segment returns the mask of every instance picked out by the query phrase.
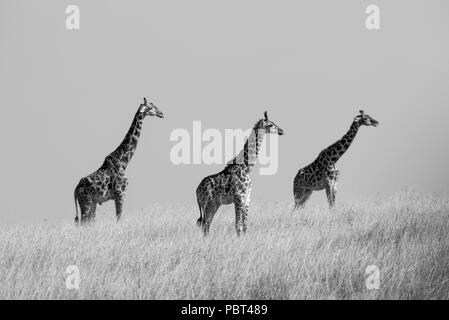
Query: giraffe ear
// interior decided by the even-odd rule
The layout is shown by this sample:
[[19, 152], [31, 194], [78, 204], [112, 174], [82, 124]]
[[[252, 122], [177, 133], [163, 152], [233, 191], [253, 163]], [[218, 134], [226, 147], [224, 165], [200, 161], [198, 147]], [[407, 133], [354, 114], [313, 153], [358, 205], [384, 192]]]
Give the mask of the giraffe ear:
[[362, 116], [364, 116], [364, 112], [365, 111], [361, 110], [359, 111]]
[[144, 103], [142, 103], [146, 106], [147, 105], [147, 101], [145, 96], [144, 99], [143, 97]]
[[264, 113], [264, 120], [267, 121], [268, 121], [268, 117], [267, 112], [266, 110]]

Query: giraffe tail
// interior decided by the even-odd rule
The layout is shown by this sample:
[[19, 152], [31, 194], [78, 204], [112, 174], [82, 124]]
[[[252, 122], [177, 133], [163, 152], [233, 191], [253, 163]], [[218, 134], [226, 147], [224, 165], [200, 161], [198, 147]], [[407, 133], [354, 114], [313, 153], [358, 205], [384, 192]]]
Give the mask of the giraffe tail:
[[76, 193], [76, 189], [74, 195], [75, 206], [76, 210], [75, 223], [78, 223], [79, 220], [78, 215], [78, 205]]
[[197, 221], [197, 226], [200, 227], [202, 226], [203, 215], [202, 212], [202, 208], [198, 198], [197, 197], [197, 202], [199, 207], [200, 215], [199, 219]]

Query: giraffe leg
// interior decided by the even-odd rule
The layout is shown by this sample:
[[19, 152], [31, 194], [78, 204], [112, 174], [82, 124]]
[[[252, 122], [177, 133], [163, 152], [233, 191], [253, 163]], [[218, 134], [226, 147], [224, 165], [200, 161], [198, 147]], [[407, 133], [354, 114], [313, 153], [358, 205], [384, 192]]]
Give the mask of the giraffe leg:
[[202, 223], [202, 227], [203, 233], [206, 236], [209, 232], [211, 223], [212, 223], [213, 218], [219, 207], [219, 205], [211, 201], [209, 202], [208, 202], [204, 208]]
[[93, 222], [95, 221], [96, 207], [96, 203], [92, 203], [88, 216], [88, 220], [89, 222]]
[[114, 199], [115, 203], [116, 213], [116, 218], [118, 222], [120, 218], [122, 213], [123, 205], [123, 201], [124, 203], [123, 197], [119, 196]]
[[202, 228], [204, 220], [203, 218], [203, 214], [206, 202], [204, 198], [203, 198], [199, 192], [197, 192], [197, 201], [200, 213], [200, 216], [197, 220], [196, 225], [197, 223], [197, 226]]
[[245, 234], [247, 230], [247, 224], [249, 205], [249, 195], [244, 195], [246, 196], [239, 196], [235, 197], [234, 201], [235, 207], [235, 212], [236, 216], [235, 227], [237, 235], [240, 236], [242, 233]]
[[247, 207], [243, 205], [237, 205], [236, 203], [235, 208], [235, 216], [236, 214], [235, 228], [237, 236], [239, 236], [243, 233], [246, 233], [247, 225], [247, 217], [248, 207]]
[[334, 207], [335, 203], [336, 196], [337, 190], [336, 186], [336, 182], [332, 182], [334, 183], [330, 183], [326, 188], [326, 193], [329, 204], [330, 208]]
[[302, 187], [295, 190], [294, 198], [295, 202], [295, 209], [303, 208], [305, 204], [310, 197], [313, 192], [312, 190], [308, 189]]
[[[241, 233], [246, 234], [247, 230], [248, 216], [249, 207], [248, 205], [244, 205], [237, 209], [236, 208], [236, 231], [238, 236], [240, 236]], [[239, 217], [239, 222], [237, 222], [237, 217]], [[238, 210], [239, 212], [238, 214], [237, 212]]]
[[242, 219], [243, 229], [243, 233], [246, 234], [247, 230], [247, 226], [249, 206], [244, 206], [242, 213]]
[[83, 202], [80, 206], [81, 210], [81, 224], [83, 224], [91, 222], [95, 220], [95, 213], [97, 206], [95, 202], [91, 201], [85, 201], [87, 202]]
[[81, 224], [83, 224], [88, 222], [92, 219], [91, 218], [92, 211], [95, 216], [95, 209], [96, 205], [93, 201], [87, 200], [85, 200], [81, 202], [80, 201], [81, 220], [80, 219]]
[[115, 186], [114, 197], [116, 212], [116, 218], [118, 222], [120, 220], [123, 208], [124, 198], [125, 197], [128, 184], [128, 180], [126, 176], [122, 176], [120, 177], [116, 177], [115, 180], [116, 185]]

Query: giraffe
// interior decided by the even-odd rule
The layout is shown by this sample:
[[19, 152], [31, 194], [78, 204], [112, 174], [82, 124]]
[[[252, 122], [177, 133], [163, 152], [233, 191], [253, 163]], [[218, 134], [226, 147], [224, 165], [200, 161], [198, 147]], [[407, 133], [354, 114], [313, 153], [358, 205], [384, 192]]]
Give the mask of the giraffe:
[[214, 216], [220, 206], [234, 203], [235, 207], [235, 227], [237, 235], [247, 232], [247, 218], [251, 192], [252, 188], [252, 183], [250, 177], [250, 173], [256, 162], [259, 150], [265, 134], [274, 134], [283, 135], [284, 131], [274, 123], [268, 119], [267, 111], [265, 111], [264, 118], [260, 119], [254, 126], [241, 152], [235, 158], [228, 162], [224, 170], [216, 174], [205, 177], [200, 183], [196, 190], [197, 200], [201, 217], [197, 220], [197, 224], [202, 230], [204, 235], [208, 234]]
[[125, 137], [117, 149], [106, 157], [101, 167], [96, 171], [80, 180], [76, 188], [74, 193], [76, 212], [75, 222], [79, 222], [77, 202], [80, 208], [81, 214], [81, 223], [93, 221], [95, 217], [96, 205], [111, 200], [115, 200], [116, 216], [118, 222], [122, 213], [123, 203], [128, 183], [128, 180], [125, 174], [125, 170], [135, 152], [140, 134], [143, 121], [146, 116], [156, 116], [160, 118], [164, 117], [162, 112], [152, 103], [148, 104], [145, 97], [143, 102], [139, 107], [135, 115], [130, 128]]
[[361, 126], [370, 126], [377, 127], [379, 122], [360, 110], [360, 114], [355, 117], [347, 133], [339, 140], [322, 151], [318, 156], [314, 162], [299, 170], [294, 179], [293, 185], [293, 189], [295, 204], [295, 209], [302, 208], [313, 192], [325, 189], [327, 197], [330, 207], [334, 207], [337, 189], [336, 188], [340, 173], [335, 166], [336, 163], [349, 147], [353, 141], [358, 131]]

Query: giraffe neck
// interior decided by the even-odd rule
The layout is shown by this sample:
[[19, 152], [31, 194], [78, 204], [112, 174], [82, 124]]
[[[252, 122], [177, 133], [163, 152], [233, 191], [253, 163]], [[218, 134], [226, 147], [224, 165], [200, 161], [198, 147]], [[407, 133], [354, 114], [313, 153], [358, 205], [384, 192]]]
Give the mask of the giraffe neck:
[[325, 157], [330, 165], [334, 165], [347, 150], [352, 143], [361, 125], [355, 120], [351, 125], [350, 129], [347, 132], [342, 138], [332, 145], [323, 151], [323, 154], [327, 157]]
[[265, 132], [254, 127], [245, 143], [244, 147], [240, 152], [233, 160], [228, 163], [231, 164], [237, 164], [243, 166], [244, 169], [248, 174], [254, 166], [257, 160], [259, 151], [264, 138]]
[[141, 132], [142, 125], [144, 117], [141, 112], [138, 111], [135, 116], [129, 129], [125, 137], [117, 149], [107, 156], [105, 162], [108, 160], [113, 162], [113, 164], [124, 170], [126, 168], [135, 152]]

